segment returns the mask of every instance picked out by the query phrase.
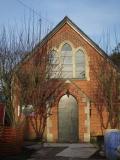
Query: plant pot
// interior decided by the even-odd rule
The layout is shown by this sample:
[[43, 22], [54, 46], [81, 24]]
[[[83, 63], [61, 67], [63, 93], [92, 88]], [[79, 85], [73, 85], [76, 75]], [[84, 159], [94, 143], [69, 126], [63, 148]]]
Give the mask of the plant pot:
[[20, 153], [22, 148], [23, 142], [23, 132], [21, 128], [4, 127], [3, 127], [0, 127], [0, 155], [14, 155]]

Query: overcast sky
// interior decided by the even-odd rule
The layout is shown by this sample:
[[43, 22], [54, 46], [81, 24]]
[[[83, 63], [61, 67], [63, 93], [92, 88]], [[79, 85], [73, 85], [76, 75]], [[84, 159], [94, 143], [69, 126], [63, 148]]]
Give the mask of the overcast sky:
[[[113, 43], [114, 36], [113, 31], [117, 33], [119, 40], [120, 34], [120, 0], [0, 0], [0, 25], [4, 25], [8, 26], [9, 23], [9, 25], [18, 24], [19, 27], [22, 22], [24, 17], [28, 18], [28, 16], [33, 12], [29, 8], [33, 9], [38, 12], [34, 14], [38, 22], [39, 18], [38, 14], [41, 15], [44, 26], [45, 25], [55, 26], [61, 20], [65, 17], [63, 16], [68, 16], [72, 21], [76, 23], [79, 27], [81, 29], [91, 38], [99, 43], [104, 33], [105, 35], [108, 30], [111, 34], [111, 41], [113, 47], [114, 45], [114, 41]], [[23, 2], [24, 4], [21, 3]]]

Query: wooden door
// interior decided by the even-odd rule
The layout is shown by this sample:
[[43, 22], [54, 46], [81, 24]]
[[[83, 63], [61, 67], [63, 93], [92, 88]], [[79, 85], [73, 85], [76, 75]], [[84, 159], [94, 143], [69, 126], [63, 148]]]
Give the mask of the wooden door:
[[71, 95], [69, 95], [69, 98], [67, 95], [63, 95], [65, 96], [62, 96], [59, 102], [58, 116], [59, 118], [59, 142], [77, 142], [78, 140], [78, 107], [76, 99]]

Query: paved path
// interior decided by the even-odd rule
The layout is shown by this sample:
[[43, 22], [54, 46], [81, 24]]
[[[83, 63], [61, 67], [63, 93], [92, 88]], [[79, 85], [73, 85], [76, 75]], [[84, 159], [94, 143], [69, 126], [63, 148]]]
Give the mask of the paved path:
[[67, 157], [78, 158], [90, 158], [98, 149], [91, 144], [72, 144], [67, 148], [65, 149], [61, 152], [56, 155], [57, 156]]
[[[84, 159], [88, 160], [88, 159], [95, 160], [94, 158], [92, 159], [91, 158], [91, 157], [98, 149], [91, 144], [62, 144], [56, 143], [58, 144], [51, 144], [47, 143], [43, 145], [45, 146], [41, 148], [41, 147], [39, 144], [37, 145], [28, 146], [28, 148], [37, 150], [36, 151], [28, 160], [83, 160], [81, 159], [86, 160]], [[96, 159], [103, 160], [104, 158], [102, 159], [98, 158]]]

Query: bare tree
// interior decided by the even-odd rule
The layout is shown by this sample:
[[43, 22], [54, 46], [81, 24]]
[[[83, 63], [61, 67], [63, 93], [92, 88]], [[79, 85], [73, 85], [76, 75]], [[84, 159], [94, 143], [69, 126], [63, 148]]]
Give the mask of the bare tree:
[[32, 57], [28, 54], [29, 58], [25, 62], [23, 61], [20, 66], [19, 70], [17, 71], [18, 79], [20, 80], [21, 100], [21, 106], [25, 106], [24, 112], [25, 111], [27, 111], [28, 115], [27, 117], [31, 123], [36, 135], [36, 139], [42, 140], [46, 125], [47, 119], [51, 114], [50, 112], [52, 107], [62, 88], [63, 81], [58, 80], [61, 76], [61, 67], [58, 59], [55, 58], [54, 52], [50, 53], [50, 47], [46, 43], [43, 47], [39, 48], [39, 47], [32, 51]]
[[116, 47], [112, 50], [112, 52], [110, 56], [110, 58], [119, 68], [120, 70], [120, 43], [118, 43]]
[[[94, 96], [93, 100], [96, 105], [97, 110], [100, 118], [101, 125], [101, 129], [102, 133], [104, 128], [105, 129], [109, 127], [114, 128], [119, 127], [119, 117], [120, 109], [119, 111], [120, 101], [120, 71], [118, 67], [119, 67], [119, 32], [116, 31], [118, 30], [112, 30], [112, 33], [109, 29], [103, 33], [99, 42], [99, 44], [103, 49], [104, 47], [105, 52], [103, 51], [105, 53], [103, 57], [96, 57], [95, 63], [91, 65], [94, 77], [96, 82], [96, 86], [94, 92]], [[113, 48], [113, 44], [116, 44], [116, 46], [114, 50], [111, 48]], [[110, 53], [117, 53], [117, 55], [111, 54], [111, 56]]]
[[[93, 65], [94, 78], [95, 76], [96, 83], [96, 87], [94, 93], [94, 101], [96, 105], [97, 110], [100, 118], [101, 125], [101, 129], [103, 132], [103, 129], [107, 129], [108, 127], [115, 128], [119, 127], [119, 115], [120, 111], [119, 107], [120, 103], [119, 102], [120, 90], [119, 85], [120, 87], [120, 74], [117, 67], [107, 58], [96, 59], [98, 67], [97, 70]], [[104, 114], [106, 111], [106, 115]]]
[[19, 62], [23, 56], [23, 52], [21, 52], [21, 36], [17, 37], [16, 37], [14, 32], [13, 31], [12, 29], [9, 33], [9, 35], [5, 28], [4, 26], [0, 34], [0, 83], [2, 92], [5, 98], [5, 107], [7, 124], [10, 125], [15, 126], [16, 121], [15, 120], [15, 107], [13, 103], [12, 88], [12, 84], [14, 72], [14, 68]]
[[[2, 92], [5, 98], [5, 100], [7, 123], [9, 125], [16, 126], [17, 122], [21, 117], [21, 112], [18, 114], [18, 110], [20, 110], [22, 111], [22, 107], [25, 106], [24, 112], [28, 111], [27, 117], [31, 123], [34, 130], [36, 134], [36, 139], [42, 139], [46, 125], [46, 121], [48, 116], [50, 116], [50, 110], [54, 102], [57, 97], [62, 85], [63, 81], [59, 81], [58, 79], [61, 75], [61, 67], [58, 59], [55, 58], [54, 52], [48, 53], [51, 47], [47, 43], [40, 49], [38, 44], [39, 37], [36, 37], [35, 30], [34, 32], [35, 27], [33, 25], [32, 31], [33, 31], [31, 35], [31, 30], [28, 25], [28, 30], [26, 29], [21, 32], [16, 34], [14, 29], [8, 32], [5, 28], [1, 31], [0, 42], [0, 80]], [[29, 110], [30, 106], [33, 106], [31, 111]], [[35, 116], [31, 116], [31, 112]], [[21, 108], [18, 109], [18, 106]]]
[[10, 28], [4, 27], [0, 30], [0, 90], [2, 90], [2, 93], [5, 98], [5, 107], [7, 124], [10, 125], [15, 126], [16, 124], [16, 120], [20, 119], [16, 116], [16, 105], [18, 105], [18, 101], [17, 104], [15, 101], [16, 97], [20, 97], [19, 92], [14, 92], [19, 88], [18, 85], [16, 85], [19, 80], [18, 79], [16, 76], [16, 72], [18, 68], [19, 64], [25, 57], [28, 53], [29, 52], [33, 50], [33, 49], [41, 38], [38, 33], [40, 32], [41, 28], [35, 27], [34, 24], [34, 16], [33, 18], [29, 18], [28, 24], [27, 22], [25, 22], [23, 27], [21, 30], [17, 30], [17, 27], [8, 27]]

